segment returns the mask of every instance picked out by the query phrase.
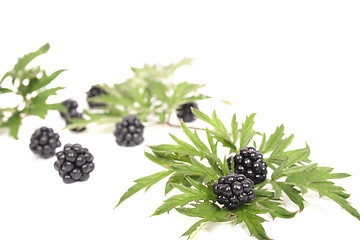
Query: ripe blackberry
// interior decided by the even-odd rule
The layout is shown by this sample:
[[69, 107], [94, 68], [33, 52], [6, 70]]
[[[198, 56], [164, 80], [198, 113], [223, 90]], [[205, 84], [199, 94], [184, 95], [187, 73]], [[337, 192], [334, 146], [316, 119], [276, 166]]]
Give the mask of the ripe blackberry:
[[193, 102], [189, 103], [183, 104], [177, 109], [177, 117], [185, 122], [191, 122], [195, 120], [196, 118], [196, 117], [192, 112], [191, 108], [194, 108], [199, 109], [197, 104]]
[[87, 101], [90, 108], [103, 107], [104, 107], [107, 105], [103, 103], [92, 102], [90, 99], [90, 98], [99, 96], [105, 94], [105, 95], [109, 93], [105, 90], [99, 87], [92, 86], [90, 90], [87, 93]]
[[63, 149], [63, 150], [56, 153], [57, 160], [54, 164], [54, 167], [59, 173], [65, 183], [72, 183], [76, 181], [86, 181], [89, 177], [90, 172], [94, 171], [94, 165], [93, 160], [94, 158], [87, 148], [83, 148], [80, 144], [66, 144]]
[[124, 119], [120, 122], [116, 124], [116, 129], [114, 133], [116, 140], [117, 143], [122, 146], [135, 146], [140, 144], [144, 141], [143, 134], [144, 127], [141, 122], [137, 119], [136, 115], [129, 115], [131, 116], [124, 117]]
[[68, 99], [64, 101], [63, 100], [62, 105], [66, 106], [67, 112], [63, 113], [65, 112], [60, 112], [61, 117], [65, 119], [66, 119], [66, 116], [68, 112], [72, 111], [77, 109], [78, 105], [77, 101], [70, 99]]
[[54, 129], [43, 126], [35, 131], [32, 135], [31, 137], [30, 144], [29, 146], [33, 153], [39, 155], [44, 158], [49, 158], [55, 155], [55, 150], [56, 148], [61, 146], [61, 142], [59, 140], [59, 136], [56, 132], [55, 134], [53, 130]]
[[217, 202], [224, 205], [228, 210], [235, 210], [240, 203], [248, 202], [254, 199], [255, 196], [254, 191], [254, 182], [250, 179], [245, 177], [243, 174], [230, 173], [226, 176], [223, 176], [218, 179], [218, 182], [213, 185], [213, 191], [217, 196]]
[[230, 170], [232, 165], [232, 160], [234, 160], [234, 172], [238, 174], [243, 174], [247, 177], [254, 181], [255, 184], [261, 183], [266, 179], [267, 171], [267, 164], [263, 160], [263, 155], [254, 148], [252, 147], [242, 148], [236, 155], [232, 156], [227, 159], [227, 163]]

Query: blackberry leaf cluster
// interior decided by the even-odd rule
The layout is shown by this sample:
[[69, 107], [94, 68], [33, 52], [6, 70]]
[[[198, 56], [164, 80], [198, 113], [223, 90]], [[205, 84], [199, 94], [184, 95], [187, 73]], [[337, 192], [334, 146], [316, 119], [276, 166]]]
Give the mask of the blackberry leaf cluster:
[[[170, 134], [175, 143], [150, 146], [150, 151], [144, 154], [151, 161], [164, 168], [164, 170], [135, 180], [135, 184], [124, 193], [116, 206], [117, 207], [133, 195], [143, 189], [147, 190], [163, 179], [167, 179], [164, 189], [166, 194], [176, 189], [176, 194], [165, 199], [163, 203], [154, 211], [153, 215], [159, 215], [174, 210], [187, 216], [201, 218], [182, 235], [191, 240], [199, 230], [208, 222], [226, 222], [244, 224], [248, 229], [250, 234], [258, 239], [270, 239], [262, 225], [267, 215], [274, 219], [279, 218], [289, 219], [294, 217], [305, 208], [304, 199], [309, 189], [317, 192], [322, 196], [327, 196], [360, 221], [360, 214], [347, 200], [349, 196], [342, 187], [336, 185], [329, 179], [340, 179], [350, 176], [345, 173], [332, 173], [333, 169], [319, 166], [309, 159], [310, 151], [308, 144], [303, 148], [292, 150], [286, 150], [295, 135], [285, 137], [283, 125], [277, 127], [275, 132], [268, 138], [265, 133], [261, 133], [253, 129], [255, 114], [248, 115], [244, 122], [240, 125], [235, 114], [232, 119], [230, 132], [218, 117], [215, 111], [209, 116], [197, 109], [193, 109], [193, 113], [199, 119], [212, 126], [192, 131], [182, 121], [181, 126], [188, 139], [188, 142]], [[261, 165], [272, 170], [272, 174], [267, 174], [265, 179], [258, 181], [246, 180], [246, 176], [234, 173], [234, 161], [227, 162], [230, 156], [244, 156], [248, 157], [258, 160], [261, 152]], [[290, 201], [301, 210], [293, 212], [286, 209], [283, 195], [288, 195]], [[229, 150], [227, 155], [219, 157], [219, 147]], [[255, 167], [253, 161], [249, 166]]]
[[[177, 109], [181, 109], [184, 104], [189, 104], [196, 108], [196, 102], [210, 97], [197, 92], [204, 85], [187, 82], [173, 83], [171, 80], [173, 75], [178, 68], [191, 64], [192, 60], [188, 58], [185, 58], [176, 63], [167, 65], [161, 65], [157, 64], [151, 65], [146, 64], [141, 68], [136, 68], [132, 67], [133, 76], [121, 83], [118, 83], [111, 86], [104, 84], [97, 85], [94, 89], [89, 91], [88, 99], [91, 109], [85, 112], [86, 118], [80, 121], [74, 121], [70, 127], [76, 126], [81, 127], [88, 125], [110, 123], [116, 123], [124, 117], [134, 114], [144, 123], [148, 122], [155, 123], [169, 123], [170, 115], [177, 112]], [[193, 121], [194, 117], [189, 108], [185, 111], [185, 107], [181, 112], [180, 117], [186, 120]]]
[[48, 98], [53, 95], [56, 95], [58, 91], [65, 87], [60, 87], [48, 88], [47, 86], [65, 70], [63, 69], [54, 72], [49, 75], [39, 66], [27, 68], [29, 63], [36, 58], [49, 50], [50, 46], [49, 44], [45, 44], [36, 51], [29, 53], [18, 59], [18, 61], [12, 69], [4, 74], [0, 81], [0, 94], [10, 94], [19, 96], [21, 101], [14, 104], [12, 102], [7, 106], [0, 110], [0, 128], [8, 128], [10, 136], [18, 140], [18, 132], [23, 118], [33, 115], [44, 119], [46, 116], [49, 110], [65, 110], [64, 106], [60, 103], [47, 103]]

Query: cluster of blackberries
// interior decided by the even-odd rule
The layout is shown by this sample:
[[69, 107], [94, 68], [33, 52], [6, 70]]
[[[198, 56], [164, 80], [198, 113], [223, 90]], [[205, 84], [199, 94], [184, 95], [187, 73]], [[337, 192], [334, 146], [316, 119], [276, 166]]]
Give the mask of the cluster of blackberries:
[[[63, 149], [63, 150], [56, 153], [57, 160], [54, 165], [55, 169], [60, 172], [59, 173], [65, 183], [71, 183], [77, 181], [86, 181], [89, 177], [89, 173], [94, 170], [93, 156], [87, 148], [83, 148], [80, 144], [66, 144]], [[32, 134], [29, 147], [35, 154], [39, 155], [44, 158], [49, 158], [55, 155], [56, 148], [61, 146], [61, 142], [59, 140], [59, 135], [53, 131], [53, 129], [44, 126], [38, 129]]]
[[253, 147], [248, 147], [242, 149], [235, 155], [228, 158], [227, 161], [229, 169], [231, 170], [232, 162], [233, 161], [234, 168], [234, 172], [238, 174], [244, 174], [246, 177], [251, 179], [256, 184], [263, 182], [266, 178], [267, 172], [267, 164], [263, 160], [263, 155], [259, 152]]
[[54, 132], [52, 128], [48, 128], [44, 126], [38, 129], [32, 134], [29, 147], [35, 154], [39, 155], [44, 158], [49, 158], [55, 155], [55, 150], [56, 148], [61, 146], [61, 143], [59, 139], [60, 138], [58, 134]]
[[[60, 112], [61, 117], [64, 119], [67, 125], [71, 124], [70, 120], [68, 119], [83, 119], [83, 116], [81, 112], [78, 112], [77, 107], [78, 109], [78, 105], [77, 101], [70, 99], [68, 99], [62, 102], [62, 104], [66, 107], [67, 111], [68, 112]], [[74, 128], [70, 129], [71, 131], [78, 132], [85, 130], [85, 127], [81, 128]]]
[[87, 148], [83, 148], [80, 144], [66, 144], [63, 149], [63, 150], [56, 153], [57, 160], [54, 165], [54, 167], [59, 173], [65, 183], [72, 183], [76, 181], [85, 181], [89, 178], [89, 174], [93, 171], [95, 166], [93, 162], [94, 157]]
[[254, 182], [250, 179], [241, 174], [230, 173], [226, 176], [223, 176], [218, 179], [218, 182], [213, 185], [213, 191], [217, 196], [217, 202], [224, 205], [228, 210], [235, 210], [240, 203], [244, 203], [253, 200], [255, 196], [254, 191]]
[[103, 107], [104, 107], [107, 105], [103, 103], [99, 103], [91, 101], [92, 96], [93, 97], [96, 97], [101, 95], [105, 95], [109, 93], [108, 92], [100, 87], [92, 86], [90, 90], [87, 93], [87, 101], [90, 108]]
[[114, 133], [116, 140], [117, 143], [122, 146], [135, 146], [141, 144], [144, 140], [143, 136], [144, 126], [136, 116], [137, 115], [129, 115], [131, 116], [124, 117], [122, 121], [116, 124], [116, 129]]
[[193, 102], [189, 103], [183, 104], [178, 108], [177, 109], [177, 117], [185, 122], [191, 122], [195, 120], [196, 118], [196, 117], [193, 113], [191, 109], [192, 108], [194, 108], [199, 109], [197, 104]]

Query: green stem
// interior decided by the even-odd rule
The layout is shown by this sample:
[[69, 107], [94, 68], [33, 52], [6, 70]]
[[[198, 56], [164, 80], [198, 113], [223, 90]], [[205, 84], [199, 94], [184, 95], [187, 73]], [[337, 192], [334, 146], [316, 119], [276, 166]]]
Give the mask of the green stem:
[[204, 223], [200, 225], [201, 226], [190, 235], [188, 240], [193, 240], [198, 232], [200, 232], [206, 224], [206, 222], [204, 222]]

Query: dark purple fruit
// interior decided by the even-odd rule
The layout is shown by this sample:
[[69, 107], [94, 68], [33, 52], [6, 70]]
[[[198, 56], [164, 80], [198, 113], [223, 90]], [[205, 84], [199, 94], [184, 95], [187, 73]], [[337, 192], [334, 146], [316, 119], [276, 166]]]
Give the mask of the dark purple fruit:
[[93, 162], [94, 157], [87, 148], [83, 148], [80, 144], [66, 144], [63, 149], [63, 150], [56, 153], [57, 160], [54, 164], [54, 167], [59, 173], [65, 183], [72, 183], [76, 181], [85, 181], [89, 178], [89, 174], [94, 170], [95, 166]]

